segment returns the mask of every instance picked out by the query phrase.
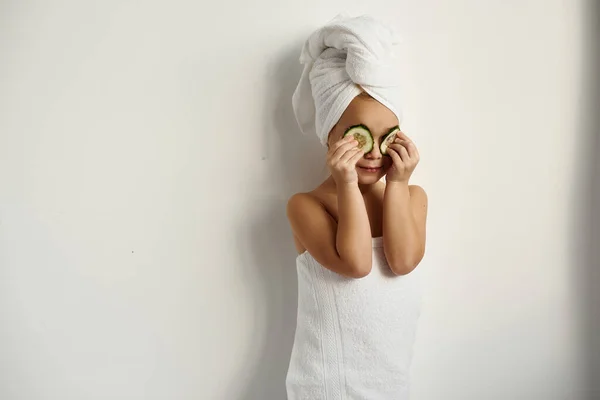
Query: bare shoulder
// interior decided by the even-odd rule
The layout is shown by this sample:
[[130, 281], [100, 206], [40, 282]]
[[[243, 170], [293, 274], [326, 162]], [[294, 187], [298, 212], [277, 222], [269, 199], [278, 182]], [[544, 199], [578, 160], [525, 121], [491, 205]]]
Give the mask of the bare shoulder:
[[301, 235], [304, 227], [308, 227], [313, 225], [312, 222], [323, 218], [329, 215], [327, 208], [320, 196], [314, 192], [300, 193], [295, 194], [288, 200], [286, 212], [287, 217], [296, 236]]
[[299, 254], [308, 249], [314, 256], [322, 256], [325, 263], [330, 260], [329, 253], [323, 251], [322, 247], [331, 243], [335, 243], [335, 231], [336, 223], [327, 210], [327, 208], [320, 197], [313, 192], [309, 193], [299, 193], [292, 196], [289, 200], [287, 206], [287, 215], [294, 237], [297, 249]]
[[416, 216], [420, 221], [424, 222], [427, 217], [428, 209], [428, 198], [427, 194], [423, 188], [419, 186], [415, 185], [410, 185], [409, 187], [410, 201], [411, 207]]
[[313, 210], [316, 208], [322, 208], [323, 206], [319, 198], [315, 194], [311, 192], [305, 193], [297, 193], [290, 197], [287, 204], [287, 211], [288, 217], [303, 213], [309, 210]]
[[412, 199], [426, 204], [428, 200], [428, 197], [426, 192], [421, 186], [415, 185], [410, 185], [409, 187], [409, 191], [411, 198]]
[[323, 185], [321, 185], [310, 192], [298, 193], [294, 194], [288, 201], [287, 208], [288, 217], [300, 214], [313, 214], [315, 210], [319, 210], [328, 213], [328, 194]]

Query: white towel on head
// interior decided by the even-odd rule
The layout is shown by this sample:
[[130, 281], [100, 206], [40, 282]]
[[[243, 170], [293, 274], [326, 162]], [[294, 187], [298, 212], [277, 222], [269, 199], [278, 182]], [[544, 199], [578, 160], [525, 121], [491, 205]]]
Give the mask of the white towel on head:
[[351, 17], [341, 15], [313, 33], [305, 43], [299, 60], [304, 66], [302, 76], [293, 96], [293, 109], [302, 133], [316, 133], [322, 144], [326, 144], [330, 132], [354, 97], [364, 91], [394, 112], [401, 122], [401, 114], [398, 72], [394, 66], [394, 49], [399, 43], [399, 39], [392, 28], [369, 16]]

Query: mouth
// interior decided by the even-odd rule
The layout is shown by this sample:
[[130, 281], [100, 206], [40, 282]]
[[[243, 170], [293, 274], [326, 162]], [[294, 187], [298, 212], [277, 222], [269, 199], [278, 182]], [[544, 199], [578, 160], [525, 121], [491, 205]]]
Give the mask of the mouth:
[[381, 166], [377, 167], [364, 167], [360, 166], [357, 168], [359, 168], [363, 171], [370, 173], [375, 173], [379, 172], [382, 168]]

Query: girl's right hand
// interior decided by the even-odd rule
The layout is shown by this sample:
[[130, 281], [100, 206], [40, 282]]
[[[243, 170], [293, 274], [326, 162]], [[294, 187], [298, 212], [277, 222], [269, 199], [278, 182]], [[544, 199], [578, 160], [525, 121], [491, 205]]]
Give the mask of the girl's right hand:
[[358, 183], [358, 175], [356, 169], [357, 162], [362, 158], [364, 154], [363, 150], [357, 147], [358, 143], [352, 135], [348, 135], [337, 142], [330, 148], [327, 154], [327, 163], [333, 178], [337, 184], [341, 184]]

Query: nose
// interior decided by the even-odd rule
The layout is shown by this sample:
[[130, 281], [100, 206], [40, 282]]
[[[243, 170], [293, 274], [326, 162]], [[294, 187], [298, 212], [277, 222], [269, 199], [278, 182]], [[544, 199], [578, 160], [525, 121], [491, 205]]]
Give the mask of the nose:
[[378, 141], [375, 141], [373, 148], [370, 152], [365, 154], [365, 158], [370, 159], [376, 160], [382, 158], [382, 153], [381, 155], [380, 147]]

